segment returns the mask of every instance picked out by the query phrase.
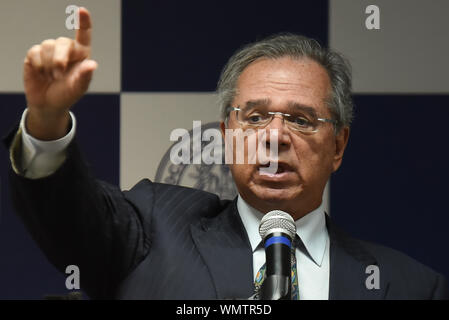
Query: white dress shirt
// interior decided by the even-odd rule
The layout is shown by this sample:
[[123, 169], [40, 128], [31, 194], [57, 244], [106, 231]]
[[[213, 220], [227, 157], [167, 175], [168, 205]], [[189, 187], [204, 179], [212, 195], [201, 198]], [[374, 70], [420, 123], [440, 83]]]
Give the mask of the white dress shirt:
[[[323, 203], [315, 210], [295, 221], [298, 235], [304, 244], [307, 253], [297, 248], [296, 251], [297, 267], [299, 294], [301, 300], [327, 300], [329, 293], [329, 238], [325, 222], [325, 215]], [[66, 158], [65, 150], [75, 136], [76, 122], [75, 116], [71, 113], [72, 127], [67, 135], [57, 140], [51, 141], [42, 141], [34, 138], [27, 133], [25, 122], [27, 110], [25, 110], [22, 117], [18, 133], [15, 138], [12, 149], [21, 147], [21, 159], [15, 159], [11, 151], [11, 159], [14, 170], [19, 174], [31, 179], [36, 179], [48, 176], [57, 170]], [[237, 206], [240, 216], [249, 238], [253, 253], [253, 280], [260, 268], [265, 262], [265, 253], [258, 230], [263, 214], [250, 206], [238, 195]], [[20, 167], [18, 166], [16, 161], [20, 161]], [[21, 143], [16, 142], [20, 139]]]

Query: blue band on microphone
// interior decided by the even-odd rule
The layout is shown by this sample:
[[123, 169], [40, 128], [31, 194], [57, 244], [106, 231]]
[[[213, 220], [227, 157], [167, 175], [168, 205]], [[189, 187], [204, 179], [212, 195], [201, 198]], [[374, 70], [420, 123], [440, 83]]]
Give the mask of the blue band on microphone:
[[291, 247], [291, 241], [287, 238], [283, 236], [276, 236], [268, 239], [265, 243], [265, 248], [266, 248], [271, 245], [277, 243], [281, 243], [286, 245], [290, 247]]

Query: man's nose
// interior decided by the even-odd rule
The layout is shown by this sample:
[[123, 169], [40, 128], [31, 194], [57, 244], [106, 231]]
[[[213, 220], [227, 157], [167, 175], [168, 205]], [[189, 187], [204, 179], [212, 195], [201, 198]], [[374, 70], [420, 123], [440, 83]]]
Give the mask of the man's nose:
[[272, 139], [276, 137], [277, 136], [274, 136], [270, 135], [270, 129], [274, 129], [277, 130], [278, 144], [279, 148], [286, 147], [290, 146], [291, 142], [289, 133], [282, 115], [275, 114], [271, 122], [267, 125], [266, 129], [267, 139], [266, 138], [267, 147], [269, 147], [271, 140]]

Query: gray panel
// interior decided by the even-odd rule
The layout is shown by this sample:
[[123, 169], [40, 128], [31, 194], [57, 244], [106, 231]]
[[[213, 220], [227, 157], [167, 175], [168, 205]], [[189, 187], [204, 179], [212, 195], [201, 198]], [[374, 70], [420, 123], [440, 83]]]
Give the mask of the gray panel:
[[173, 129], [180, 128], [191, 130], [194, 121], [200, 120], [204, 124], [218, 121], [219, 117], [215, 94], [208, 93], [121, 93], [121, 135], [120, 184], [123, 189], [128, 189], [144, 177], [154, 180], [158, 166], [164, 155], [174, 142], [170, 141], [170, 134]]
[[[447, 17], [449, 10], [449, 0], [434, 0], [430, 1], [420, 0], [378, 0], [374, 1], [360, 0], [330, 0], [330, 46], [345, 54], [350, 60], [353, 66], [354, 78], [354, 93], [449, 93], [449, 82], [447, 78], [449, 71], [449, 43], [448, 39], [449, 21]], [[365, 19], [370, 15], [365, 13], [365, 8], [372, 3], [380, 8], [380, 30], [368, 30], [365, 26]]]
[[0, 92], [23, 92], [22, 74], [23, 62], [27, 51], [32, 45], [37, 44], [48, 38], [58, 38], [59, 36], [74, 37], [74, 30], [67, 30], [65, 23], [67, 16], [64, 9], [69, 5], [74, 4], [88, 8], [92, 15], [93, 23], [92, 46], [92, 56], [99, 64], [90, 87], [90, 92], [116, 92], [120, 91], [121, 17], [121, 0], [97, 0], [93, 1], [83, 0], [75, 2], [71, 0], [41, 0], [37, 1], [23, 0], [1, 0], [0, 5], [0, 19], [1, 23], [0, 34], [0, 41], [2, 48], [0, 55], [0, 68], [1, 72], [0, 83]]

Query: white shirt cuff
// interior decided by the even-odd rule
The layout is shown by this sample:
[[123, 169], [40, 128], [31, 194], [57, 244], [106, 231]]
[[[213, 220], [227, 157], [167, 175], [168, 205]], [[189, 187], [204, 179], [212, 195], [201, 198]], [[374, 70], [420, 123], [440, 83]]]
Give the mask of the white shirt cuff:
[[26, 178], [36, 179], [48, 176], [55, 172], [62, 164], [66, 158], [66, 149], [75, 136], [76, 124], [76, 119], [72, 112], [70, 113], [72, 124], [70, 131], [67, 135], [59, 139], [51, 141], [42, 141], [31, 136], [26, 130], [25, 121], [28, 110], [26, 108], [22, 115], [20, 126], [20, 130], [22, 133], [22, 152], [21, 167]]

